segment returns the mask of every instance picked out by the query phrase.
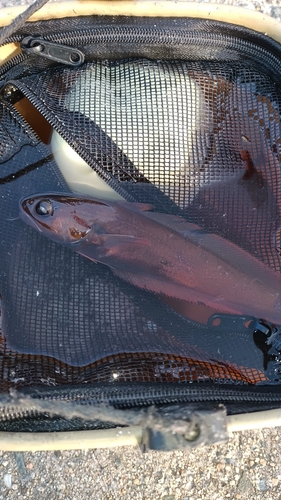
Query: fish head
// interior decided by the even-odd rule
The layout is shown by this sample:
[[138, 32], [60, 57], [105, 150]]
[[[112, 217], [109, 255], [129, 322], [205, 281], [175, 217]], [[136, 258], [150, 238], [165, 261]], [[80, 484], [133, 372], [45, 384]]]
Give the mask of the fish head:
[[97, 225], [103, 230], [108, 222], [113, 222], [116, 216], [114, 207], [99, 200], [73, 195], [59, 194], [39, 194], [24, 198], [20, 202], [20, 215], [23, 220], [32, 227], [50, 238], [61, 243], [70, 244], [86, 239], [93, 230], [97, 230]]

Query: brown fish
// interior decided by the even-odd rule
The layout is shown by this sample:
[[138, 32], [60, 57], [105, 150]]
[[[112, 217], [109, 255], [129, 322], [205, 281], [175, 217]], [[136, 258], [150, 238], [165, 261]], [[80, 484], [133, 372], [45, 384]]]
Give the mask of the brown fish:
[[43, 234], [54, 240], [67, 246], [82, 255], [92, 260], [109, 266], [116, 275], [138, 287], [156, 293], [195, 303], [202, 303], [219, 311], [245, 315], [252, 315], [279, 324], [281, 323], [281, 277], [248, 253], [230, 242], [214, 234], [209, 234], [182, 218], [156, 213], [146, 212], [153, 207], [143, 204], [120, 202], [111, 203], [71, 194], [40, 194], [23, 199], [20, 204], [22, 218]]

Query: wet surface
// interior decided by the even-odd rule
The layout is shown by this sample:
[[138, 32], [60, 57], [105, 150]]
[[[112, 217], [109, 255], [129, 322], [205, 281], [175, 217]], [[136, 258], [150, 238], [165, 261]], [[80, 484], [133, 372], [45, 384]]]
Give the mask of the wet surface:
[[[28, 378], [36, 382], [36, 364], [40, 361], [40, 380], [44, 383], [83, 381], [83, 366], [86, 380], [90, 380], [96, 370], [103, 370], [106, 381], [118, 374], [123, 381], [135, 377], [134, 368], [141, 380], [153, 381], [174, 380], [183, 381], [212, 379], [219, 381], [229, 379], [246, 383], [278, 382], [279, 347], [268, 344], [267, 334], [246, 325], [242, 328], [225, 315], [223, 323], [207, 325], [217, 308], [200, 303], [195, 306], [189, 302], [155, 294], [155, 288], [141, 287], [132, 280], [116, 275], [114, 264], [111, 270], [106, 259], [120, 259], [120, 250], [127, 248], [124, 240], [108, 240], [103, 248], [104, 265], [86, 259], [28, 227], [19, 217], [19, 200], [37, 193], [69, 191], [46, 147], [24, 129], [24, 124], [4, 105], [5, 126], [1, 129], [2, 138], [0, 192], [2, 235], [0, 250], [2, 266], [0, 272], [2, 303], [2, 341], [5, 363], [14, 367], [6, 376], [5, 387], [9, 380], [22, 385], [27, 380], [25, 358], [34, 366]], [[279, 257], [274, 246], [274, 236], [278, 230], [280, 169], [278, 158], [277, 114], [278, 98], [270, 80], [259, 80], [254, 92], [246, 83], [233, 84], [233, 75], [227, 66], [225, 76], [213, 81], [203, 67], [199, 72], [198, 65], [192, 76], [201, 89], [200, 99], [215, 99], [223, 113], [214, 118], [214, 127], [209, 129], [209, 138], [213, 145], [199, 169], [200, 183], [185, 175], [184, 192], [180, 193], [186, 197], [185, 215], [204, 229], [197, 237], [205, 238], [209, 231], [224, 237], [226, 248], [240, 245], [242, 253], [250, 251], [259, 266], [261, 261], [278, 274]], [[156, 179], [153, 191], [150, 183], [132, 183], [120, 177], [120, 184], [137, 201], [152, 202], [151, 197], [163, 207], [168, 199], [167, 190]], [[63, 89], [66, 106], [78, 90], [74, 77], [59, 69], [56, 73], [56, 90], [50, 87], [47, 72], [43, 76], [48, 105], [55, 108], [61, 79], [68, 83]], [[68, 110], [68, 118], [77, 129], [82, 122], [88, 127], [90, 118], [81, 112], [79, 116]], [[170, 192], [172, 203], [166, 205], [166, 212], [178, 210], [183, 216], [182, 205]], [[90, 224], [81, 228], [71, 227], [73, 238], [86, 237]], [[235, 68], [237, 80], [249, 78], [249, 71], [239, 64]], [[38, 93], [39, 76], [26, 82]], [[147, 257], [146, 264], [149, 269], [158, 264]], [[132, 271], [127, 259], [122, 268], [123, 272]], [[105, 369], [109, 356], [113, 361], [114, 368]], [[64, 367], [58, 370], [45, 367], [55, 366], [56, 361]], [[151, 68], [143, 60], [144, 69], [146, 76]], [[183, 64], [178, 74], [182, 75], [186, 68]], [[41, 212], [48, 209], [46, 203], [40, 207]], [[102, 132], [100, 148], [106, 138]], [[76, 214], [76, 223], [84, 219]], [[100, 236], [102, 223], [95, 233]], [[56, 113], [66, 113], [62, 106]], [[152, 361], [148, 370], [147, 355]], [[109, 70], [120, 71], [121, 65]], [[254, 137], [260, 138], [255, 148]], [[240, 301], [245, 304], [249, 294]], [[269, 150], [268, 162], [263, 161]], [[272, 90], [272, 102], [267, 95]], [[161, 72], [172, 66], [168, 64]], [[168, 235], [169, 224], [165, 222]], [[148, 271], [146, 278], [152, 279]], [[108, 162], [109, 147], [106, 152]]]

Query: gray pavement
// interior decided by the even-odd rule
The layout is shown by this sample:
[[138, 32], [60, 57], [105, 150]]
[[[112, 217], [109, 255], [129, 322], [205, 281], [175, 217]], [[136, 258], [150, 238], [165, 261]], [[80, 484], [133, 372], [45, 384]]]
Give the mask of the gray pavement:
[[22, 453], [3, 453], [0, 457], [0, 498], [16, 499], [53, 500], [57, 499], [72, 500], [84, 500], [88, 499], [101, 500], [223, 500], [227, 499], [260, 500], [281, 500], [281, 428], [251, 432], [235, 433], [227, 444], [197, 449], [191, 452], [181, 451], [165, 453], [151, 452], [143, 455], [138, 447], [131, 447], [100, 450]]

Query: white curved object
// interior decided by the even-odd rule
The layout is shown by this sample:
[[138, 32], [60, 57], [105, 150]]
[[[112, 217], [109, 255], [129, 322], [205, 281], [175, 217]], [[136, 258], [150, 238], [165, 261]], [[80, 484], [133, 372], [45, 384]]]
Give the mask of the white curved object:
[[123, 200], [123, 198], [111, 188], [107, 184], [68, 144], [56, 131], [53, 131], [50, 147], [55, 160], [59, 168], [69, 187], [73, 191], [89, 195], [95, 197], [111, 200]]

